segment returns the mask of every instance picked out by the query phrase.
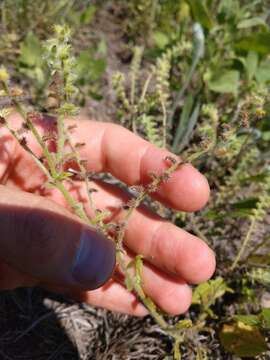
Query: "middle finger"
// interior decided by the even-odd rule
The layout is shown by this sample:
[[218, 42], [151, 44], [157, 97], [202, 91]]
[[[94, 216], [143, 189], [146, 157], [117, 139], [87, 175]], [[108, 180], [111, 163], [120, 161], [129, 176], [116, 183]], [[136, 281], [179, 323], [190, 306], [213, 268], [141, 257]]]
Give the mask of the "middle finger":
[[[137, 254], [142, 254], [148, 262], [169, 274], [176, 276], [192, 284], [196, 284], [205, 281], [211, 277], [215, 269], [215, 257], [213, 252], [204, 241], [167, 221], [166, 221], [143, 206], [133, 211], [133, 212], [126, 229], [124, 240], [126, 246], [133, 252]], [[123, 218], [124, 214], [123, 206], [130, 197], [127, 192], [115, 186], [102, 182], [96, 182], [94, 186], [98, 191], [92, 194], [94, 202], [99, 210], [111, 210], [114, 221]], [[73, 186], [70, 190], [71, 193], [82, 201], [86, 203], [87, 212], [91, 215], [92, 212], [87, 203], [87, 198], [85, 184], [81, 182], [76, 182], [76, 190]], [[53, 199], [58, 202], [63, 202], [61, 195], [57, 195], [54, 189], [51, 195]]]

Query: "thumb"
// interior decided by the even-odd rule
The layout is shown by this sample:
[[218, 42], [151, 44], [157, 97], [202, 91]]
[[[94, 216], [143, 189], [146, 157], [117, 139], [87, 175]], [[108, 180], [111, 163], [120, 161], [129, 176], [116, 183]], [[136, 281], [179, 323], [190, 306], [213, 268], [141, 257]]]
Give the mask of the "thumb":
[[113, 271], [115, 263], [115, 251], [113, 242], [80, 221], [65, 209], [42, 197], [14, 190], [0, 185], [0, 257], [2, 261], [10, 265], [16, 269], [41, 281], [65, 287], [70, 287], [82, 290], [90, 290], [98, 288], [109, 279]]

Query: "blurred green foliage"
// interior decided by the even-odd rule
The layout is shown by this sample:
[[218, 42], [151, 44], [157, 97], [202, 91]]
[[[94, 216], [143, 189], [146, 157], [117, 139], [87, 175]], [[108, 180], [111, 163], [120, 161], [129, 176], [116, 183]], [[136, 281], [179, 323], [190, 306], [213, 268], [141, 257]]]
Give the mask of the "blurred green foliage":
[[[79, 2], [67, 0], [61, 0], [56, 2], [52, 0], [39, 0], [35, 1], [21, 0], [15, 2], [11, 0], [2, 0], [0, 7], [0, 61], [10, 69], [13, 75], [19, 81], [23, 80], [27, 82], [31, 89], [31, 93], [33, 101], [42, 106], [42, 102], [46, 97], [46, 90], [50, 81], [49, 72], [43, 59], [44, 53], [42, 42], [48, 38], [52, 33], [53, 25], [59, 23], [67, 23], [72, 29], [75, 40], [75, 34], [91, 24], [95, 18], [97, 7], [90, 2], [85, 0]], [[87, 94], [92, 95], [96, 98], [100, 98], [98, 83], [106, 68], [106, 43], [101, 39], [98, 43], [92, 42], [90, 38], [78, 39], [77, 72], [78, 83], [83, 89], [87, 84]], [[85, 95], [83, 90], [79, 101], [84, 101]], [[83, 43], [81, 47], [80, 43], [81, 39]]]

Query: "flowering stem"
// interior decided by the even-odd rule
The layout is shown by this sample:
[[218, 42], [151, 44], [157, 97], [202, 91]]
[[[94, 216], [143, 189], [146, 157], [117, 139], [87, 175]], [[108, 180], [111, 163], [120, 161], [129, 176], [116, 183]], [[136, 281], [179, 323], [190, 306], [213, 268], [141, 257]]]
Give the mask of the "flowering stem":
[[27, 124], [30, 130], [36, 139], [38, 143], [41, 147], [48, 163], [50, 171], [53, 177], [57, 177], [57, 173], [54, 164], [54, 160], [45, 143], [42, 139], [33, 123], [29, 118], [19, 102], [11, 95], [8, 87], [6, 83], [5, 82], [1, 82], [1, 84], [8, 97], [10, 97], [15, 107], [18, 112], [22, 117]]
[[57, 189], [61, 192], [68, 204], [72, 209], [76, 215], [80, 218], [87, 224], [91, 224], [90, 220], [86, 214], [86, 213], [83, 208], [70, 194], [69, 192], [61, 181], [55, 181], [54, 184]]
[[64, 146], [66, 140], [64, 122], [64, 117], [61, 113], [57, 118], [57, 132], [58, 130], [57, 138], [58, 136], [57, 143], [57, 160], [60, 161], [62, 156], [63, 156]]

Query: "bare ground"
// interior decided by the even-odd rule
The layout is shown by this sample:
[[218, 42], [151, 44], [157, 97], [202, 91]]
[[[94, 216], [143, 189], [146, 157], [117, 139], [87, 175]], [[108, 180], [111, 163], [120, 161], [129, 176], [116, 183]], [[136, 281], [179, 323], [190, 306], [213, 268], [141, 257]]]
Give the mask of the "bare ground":
[[163, 359], [168, 345], [166, 338], [156, 325], [148, 318], [141, 320], [132, 317], [109, 312], [102, 309], [94, 308], [84, 304], [74, 303], [62, 297], [51, 294], [40, 289], [20, 289], [13, 292], [2, 292], [0, 300], [0, 326], [1, 330], [0, 341], [0, 359], [7, 360], [65, 360], [91, 360], [116, 360], [124, 359], [128, 360], [143, 359]]

